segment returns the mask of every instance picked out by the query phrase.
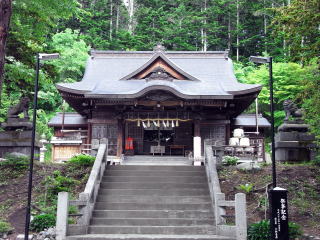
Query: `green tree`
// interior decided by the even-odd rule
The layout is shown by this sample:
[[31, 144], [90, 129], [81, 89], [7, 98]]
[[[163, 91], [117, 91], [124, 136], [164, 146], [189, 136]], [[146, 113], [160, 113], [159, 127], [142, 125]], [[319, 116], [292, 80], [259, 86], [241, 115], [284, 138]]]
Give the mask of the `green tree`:
[[53, 35], [52, 40], [49, 45], [53, 51], [60, 53], [60, 57], [58, 60], [47, 62], [48, 65], [52, 65], [56, 68], [55, 70], [58, 74], [58, 81], [69, 82], [73, 82], [81, 80], [81, 78], [84, 72], [86, 60], [88, 59], [89, 55], [88, 56], [89, 47], [80, 37], [78, 31], [72, 31], [71, 29], [67, 29], [64, 31]]
[[303, 82], [304, 90], [299, 97], [302, 104], [302, 106], [305, 110], [305, 118], [307, 122], [310, 126], [312, 131], [315, 135], [319, 144], [320, 142], [320, 127], [319, 129], [320, 123], [320, 71], [317, 61], [319, 59], [313, 59], [310, 65], [305, 67], [306, 71]]
[[[278, 126], [283, 122], [284, 116], [283, 106], [282, 105], [284, 100], [289, 99], [294, 100], [299, 100], [299, 94], [304, 90], [304, 86], [305, 76], [308, 75], [308, 69], [304, 68], [300, 64], [294, 63], [273, 63], [274, 96], [275, 110], [275, 125]], [[258, 83], [264, 85], [259, 95], [259, 102], [261, 110], [264, 113], [268, 116], [270, 116], [269, 107], [269, 98], [270, 94], [269, 89], [269, 70], [266, 65], [262, 65], [257, 68], [250, 66], [241, 71], [238, 69], [237, 74], [243, 82], [250, 83]]]
[[272, 23], [275, 27], [275, 34], [283, 36], [287, 43], [290, 48], [290, 56], [293, 61], [299, 61], [306, 62], [315, 57], [319, 57], [320, 43], [320, 33], [319, 29], [320, 15], [320, 0], [310, 0], [306, 1], [302, 0], [293, 0], [290, 5], [282, 7], [275, 9], [277, 14]]

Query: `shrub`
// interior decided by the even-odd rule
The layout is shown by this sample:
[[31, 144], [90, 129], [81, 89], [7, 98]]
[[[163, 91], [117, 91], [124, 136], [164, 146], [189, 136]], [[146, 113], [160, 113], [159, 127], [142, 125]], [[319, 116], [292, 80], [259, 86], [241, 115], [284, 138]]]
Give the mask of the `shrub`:
[[[270, 224], [269, 220], [262, 220], [262, 221], [255, 223], [251, 224], [248, 228], [248, 240], [264, 240], [269, 239], [271, 238], [270, 233]], [[295, 239], [302, 236], [302, 233], [301, 228], [298, 224], [291, 222], [289, 222], [289, 239]]]
[[317, 155], [313, 161], [312, 160], [312, 164], [317, 165], [315, 166], [320, 166], [320, 155]]
[[70, 192], [72, 186], [79, 183], [80, 182], [76, 180], [69, 177], [62, 176], [60, 171], [57, 170], [53, 172], [53, 176], [48, 176], [45, 180], [46, 185], [47, 183], [48, 189], [47, 189], [49, 197], [55, 198], [59, 192]]
[[18, 171], [22, 171], [27, 169], [29, 165], [29, 161], [28, 157], [15, 155], [13, 154], [9, 154], [5, 156], [5, 159], [7, 160], [0, 162], [0, 166], [2, 166], [10, 168], [13, 170]]
[[225, 156], [224, 155], [223, 160], [222, 162], [226, 165], [236, 165], [239, 160], [239, 158], [234, 156]]
[[270, 239], [270, 225], [268, 220], [263, 220], [259, 222], [251, 224], [248, 228], [248, 240], [263, 240]]
[[242, 184], [237, 187], [238, 189], [243, 191], [248, 194], [249, 193], [253, 190], [253, 184], [248, 183], [246, 184]]
[[0, 221], [0, 234], [5, 234], [10, 232], [11, 230], [12, 232], [12, 228], [11, 226], [8, 222]]
[[34, 231], [39, 232], [49, 228], [55, 226], [56, 222], [56, 218], [54, 214], [41, 214], [36, 216], [35, 216], [30, 225], [30, 229]]
[[79, 155], [74, 156], [66, 163], [69, 165], [80, 167], [85, 167], [92, 166], [95, 160], [95, 157], [89, 155], [81, 154]]
[[289, 233], [290, 239], [295, 239], [301, 237], [303, 233], [301, 229], [301, 226], [293, 222], [289, 222]]

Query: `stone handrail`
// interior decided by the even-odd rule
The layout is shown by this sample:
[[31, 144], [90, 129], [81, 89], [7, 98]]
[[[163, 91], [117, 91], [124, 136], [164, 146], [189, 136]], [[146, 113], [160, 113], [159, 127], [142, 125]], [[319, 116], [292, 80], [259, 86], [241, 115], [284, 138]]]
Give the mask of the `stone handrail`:
[[[235, 201], [225, 201], [225, 195], [221, 191], [218, 175], [217, 168], [217, 160], [213, 153], [212, 146], [205, 144], [205, 162], [206, 172], [208, 180], [210, 190], [210, 194], [213, 204], [214, 211], [215, 215], [215, 222], [217, 230], [217, 234], [225, 236], [235, 237], [238, 240], [246, 240], [247, 238], [246, 198], [245, 194], [241, 193], [237, 193], [235, 196]], [[225, 207], [235, 207], [235, 226], [227, 225], [225, 217], [226, 215]]]
[[[88, 180], [84, 191], [79, 194], [79, 200], [69, 200], [69, 193], [65, 192], [60, 192], [58, 195], [57, 213], [56, 230], [56, 240], [65, 240], [67, 235], [80, 234], [86, 234], [91, 216], [93, 211], [95, 201], [98, 194], [100, 183], [104, 173], [107, 161], [108, 143], [104, 144], [100, 144], [97, 155]], [[80, 213], [78, 214], [79, 218], [77, 221], [77, 224], [72, 225], [68, 225], [68, 215], [69, 205], [73, 205], [78, 207]]]

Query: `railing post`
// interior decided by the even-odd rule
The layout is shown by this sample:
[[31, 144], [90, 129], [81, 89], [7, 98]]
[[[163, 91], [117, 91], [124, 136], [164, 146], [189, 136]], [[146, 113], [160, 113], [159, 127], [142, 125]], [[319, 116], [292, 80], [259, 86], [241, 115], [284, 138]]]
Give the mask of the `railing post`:
[[225, 223], [224, 219], [221, 215], [225, 212], [222, 207], [219, 206], [219, 202], [225, 200], [225, 194], [223, 193], [216, 193], [215, 196], [215, 212], [216, 226], [220, 225]]
[[89, 215], [90, 208], [89, 210], [90, 203], [89, 194], [87, 193], [83, 193], [83, 192], [79, 194], [79, 200], [81, 201], [85, 201], [86, 203], [87, 204], [80, 209], [80, 213], [82, 214], [80, 219], [78, 220], [78, 224], [85, 226], [87, 226], [89, 222], [89, 218], [90, 214]]
[[236, 239], [239, 240], [246, 240], [247, 238], [247, 226], [246, 207], [246, 195], [243, 193], [237, 193], [235, 196], [235, 211], [236, 231]]
[[67, 235], [68, 219], [69, 199], [69, 193], [67, 192], [59, 192], [58, 195], [57, 211], [56, 222], [56, 239], [59, 240], [65, 240]]

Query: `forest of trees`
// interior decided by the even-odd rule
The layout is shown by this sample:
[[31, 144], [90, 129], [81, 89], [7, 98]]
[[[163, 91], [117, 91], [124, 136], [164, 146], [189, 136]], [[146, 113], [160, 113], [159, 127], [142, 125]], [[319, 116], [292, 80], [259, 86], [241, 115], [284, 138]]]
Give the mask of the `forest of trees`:
[[268, 117], [268, 72], [266, 66], [256, 66], [248, 62], [249, 55], [274, 56], [274, 68], [276, 119], [277, 125], [283, 118], [282, 103], [285, 98], [293, 99], [306, 110], [306, 119], [311, 125], [314, 132], [320, 137], [320, 101], [320, 84], [319, 61], [320, 39], [320, 0], [165, 0], [61, 0], [57, 1], [43, 0], [0, 0], [0, 87], [1, 93], [0, 122], [4, 121], [8, 107], [17, 102], [23, 94], [32, 98], [35, 73], [35, 55], [39, 52], [60, 52], [61, 59], [43, 63], [41, 68], [38, 119], [38, 132], [51, 136], [46, 124], [54, 113], [61, 109], [62, 100], [54, 86], [56, 82], [73, 82], [81, 79], [90, 48], [108, 50], [150, 50], [158, 43], [162, 43], [167, 50], [202, 51], [221, 50], [230, 49], [230, 57], [235, 61], [235, 72], [240, 82], [261, 83], [265, 86], [259, 97], [261, 110]]

